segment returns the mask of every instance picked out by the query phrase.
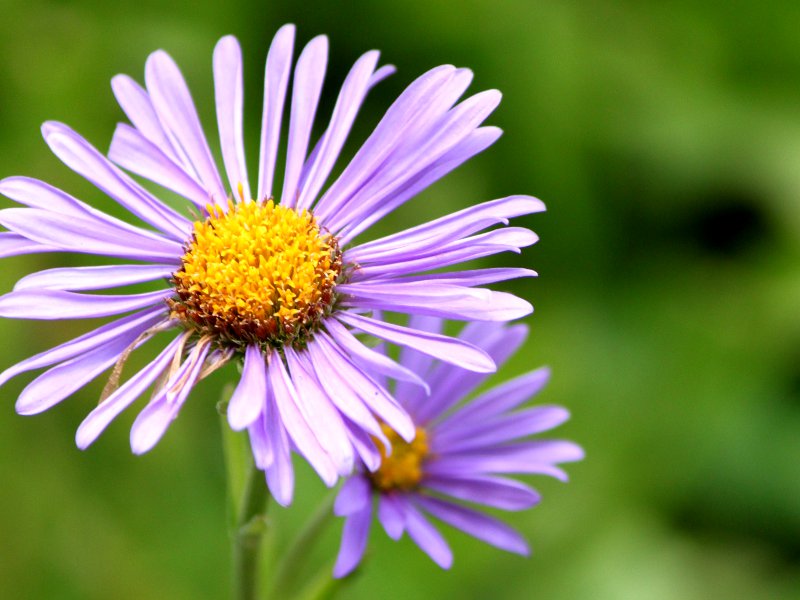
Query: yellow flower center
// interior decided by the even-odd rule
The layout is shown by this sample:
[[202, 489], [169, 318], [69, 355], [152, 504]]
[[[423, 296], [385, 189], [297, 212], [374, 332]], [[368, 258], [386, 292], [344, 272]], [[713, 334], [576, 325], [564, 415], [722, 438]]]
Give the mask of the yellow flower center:
[[227, 213], [216, 207], [209, 207], [209, 215], [205, 220], [195, 222], [193, 235], [181, 260], [181, 268], [172, 276], [178, 296], [170, 301], [171, 314], [202, 334], [210, 335], [223, 345], [256, 343], [275, 346], [304, 341], [323, 317], [330, 313], [335, 299], [334, 288], [342, 272], [341, 253], [335, 237], [322, 232], [311, 213], [277, 205], [271, 199], [264, 202], [229, 202]]
[[410, 443], [405, 441], [393, 430], [383, 423], [381, 428], [391, 444], [391, 455], [387, 456], [383, 444], [377, 443], [381, 456], [381, 463], [379, 469], [369, 475], [374, 487], [382, 491], [388, 491], [397, 489], [407, 491], [416, 488], [423, 475], [422, 466], [428, 455], [427, 435], [424, 429], [417, 428], [414, 440]]

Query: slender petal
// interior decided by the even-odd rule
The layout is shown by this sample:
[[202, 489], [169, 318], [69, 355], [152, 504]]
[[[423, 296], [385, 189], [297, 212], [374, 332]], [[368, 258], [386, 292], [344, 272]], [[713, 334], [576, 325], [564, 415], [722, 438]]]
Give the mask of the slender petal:
[[222, 154], [230, 185], [230, 189], [236, 191], [241, 184], [245, 200], [252, 199], [248, 181], [244, 150], [243, 131], [243, 105], [244, 99], [242, 58], [239, 43], [233, 36], [225, 36], [216, 45], [213, 57], [215, 91], [217, 114]]
[[267, 392], [267, 407], [265, 417], [267, 435], [273, 448], [274, 459], [266, 471], [266, 478], [271, 492], [277, 503], [283, 506], [288, 506], [292, 502], [294, 487], [294, 471], [292, 467], [289, 436], [282, 422], [276, 403], [275, 395], [269, 386]]
[[345, 521], [343, 529], [341, 545], [333, 571], [334, 577], [341, 578], [353, 571], [360, 562], [366, 547], [371, 522], [372, 512], [371, 505], [367, 503], [362, 510], [350, 515]]
[[48, 366], [65, 361], [88, 352], [103, 345], [130, 330], [145, 330], [165, 320], [166, 312], [164, 308], [156, 307], [123, 317], [67, 342], [17, 363], [0, 374], [0, 385], [4, 384], [13, 377], [24, 372]]
[[16, 283], [13, 290], [34, 289], [48, 289], [73, 291], [106, 289], [113, 287], [128, 285], [161, 279], [169, 279], [175, 270], [175, 266], [165, 265], [114, 265], [112, 266], [102, 266], [47, 269], [25, 276]]
[[88, 352], [70, 359], [50, 369], [33, 380], [21, 393], [16, 403], [16, 410], [19, 414], [26, 415], [38, 414], [57, 404], [98, 376], [116, 363], [120, 355], [134, 343], [146, 329], [146, 325], [129, 330]]
[[164, 301], [174, 293], [172, 290], [163, 290], [141, 294], [93, 296], [58, 290], [31, 290], [25, 289], [0, 296], [0, 316], [8, 318], [21, 318], [51, 320], [71, 318], [87, 318], [100, 317], [123, 313], [155, 305]]
[[206, 357], [209, 351], [209, 345], [198, 345], [150, 403], [143, 410], [137, 417], [131, 429], [131, 449], [136, 454], [142, 454], [152, 449], [165, 433], [169, 425], [177, 416], [186, 398], [193, 387], [202, 369]]
[[405, 346], [409, 346], [421, 352], [471, 371], [486, 373], [495, 371], [495, 365], [491, 358], [478, 348], [453, 338], [421, 331], [417, 331], [393, 324], [379, 322], [364, 316], [348, 313], [337, 314], [339, 320], [355, 328], [390, 342]]
[[239, 431], [245, 428], [258, 418], [264, 408], [266, 400], [266, 366], [265, 359], [258, 345], [252, 344], [246, 348], [244, 359], [244, 365], [241, 378], [229, 402], [227, 413], [229, 423], [232, 429]]
[[175, 352], [180, 346], [182, 336], [178, 336], [169, 343], [154, 360], [134, 375], [94, 409], [84, 420], [79, 427], [76, 434], [76, 445], [83, 450], [93, 443], [111, 422], [117, 416], [141, 396], [144, 392], [165, 370], [174, 359]]
[[395, 540], [399, 540], [405, 530], [406, 524], [405, 514], [403, 508], [403, 503], [400, 502], [395, 494], [383, 494], [379, 500], [378, 517], [384, 529], [389, 537]]
[[295, 32], [294, 25], [284, 25], [276, 34], [270, 47], [265, 68], [265, 82], [260, 151], [258, 195], [257, 199], [261, 200], [272, 196], [273, 184], [282, 117], [291, 67]]
[[53, 152], [68, 166], [91, 182], [134, 214], [163, 232], [178, 240], [184, 240], [191, 228], [190, 222], [155, 198], [116, 167], [78, 134], [65, 125], [55, 122], [47, 122], [42, 127], [43, 136]]
[[340, 489], [334, 504], [334, 513], [338, 516], [348, 516], [363, 509], [365, 505], [371, 501], [371, 487], [369, 481], [366, 477], [354, 476], [346, 481]]
[[436, 564], [445, 569], [450, 569], [453, 559], [452, 552], [448, 544], [436, 529], [410, 502], [405, 502], [403, 508], [406, 520], [406, 529], [409, 535], [414, 541]]
[[159, 120], [173, 142], [183, 150], [203, 186], [207, 190], [213, 201], [219, 204], [223, 203], [227, 196], [223, 187], [189, 91], [181, 72], [170, 56], [160, 49], [149, 56], [145, 68], [145, 78], [148, 92]]
[[453, 474], [448, 476], [428, 477], [425, 481], [425, 488], [463, 501], [472, 502], [508, 511], [515, 511], [530, 508], [541, 500], [541, 496], [526, 485], [515, 480], [497, 476], [476, 474]]
[[112, 139], [108, 155], [111, 160], [126, 169], [158, 184], [190, 200], [199, 208], [204, 209], [211, 200], [210, 195], [184, 166], [178, 164], [167, 155], [163, 146], [158, 146], [147, 138], [138, 130], [125, 124], [118, 124]]
[[416, 501], [426, 510], [439, 519], [451, 525], [480, 540], [504, 550], [523, 555], [530, 555], [530, 549], [522, 536], [510, 527], [493, 518], [473, 510], [434, 498], [419, 496]]
[[60, 251], [60, 248], [45, 245], [13, 232], [0, 232], [0, 258], [29, 254]]

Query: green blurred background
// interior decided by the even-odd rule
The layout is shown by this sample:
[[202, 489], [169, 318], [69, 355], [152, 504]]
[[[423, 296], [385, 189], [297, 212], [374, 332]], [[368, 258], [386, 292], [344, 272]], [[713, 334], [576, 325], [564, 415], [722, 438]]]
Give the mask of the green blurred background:
[[[145, 57], [158, 47], [168, 50], [183, 68], [209, 132], [213, 131], [211, 52], [218, 37], [233, 32], [244, 46], [248, 150], [254, 172], [264, 58], [272, 35], [284, 22], [296, 22], [301, 43], [322, 32], [331, 38], [331, 60], [322, 115], [328, 115], [343, 75], [361, 52], [377, 47], [399, 72], [371, 93], [352, 137], [351, 152], [396, 95], [423, 70], [447, 62], [475, 70], [473, 91], [497, 87], [505, 98], [490, 122], [506, 130], [498, 144], [430, 189], [381, 229], [395, 230], [476, 202], [515, 193], [532, 193], [546, 201], [549, 212], [524, 220], [543, 240], [520, 257], [499, 257], [493, 264], [531, 265], [541, 278], [508, 286], [537, 306], [527, 347], [498, 375], [498, 380], [545, 363], [553, 367], [553, 381], [539, 399], [568, 406], [574, 417], [559, 433], [584, 445], [588, 459], [569, 467], [570, 484], [531, 479], [545, 495], [540, 507], [507, 518], [530, 538], [535, 552], [529, 560], [503, 553], [449, 530], [457, 558], [451, 572], [440, 571], [407, 540], [394, 544], [376, 530], [369, 563], [342, 596], [348, 598], [765, 599], [800, 598], [800, 236], [800, 2], [479, 1], [378, 3], [280, 2], [57, 2], [0, 0], [0, 173], [39, 176], [109, 211], [113, 204], [58, 162], [40, 139], [39, 124], [48, 119], [64, 120], [105, 150], [117, 121], [124, 119], [110, 92], [109, 78], [122, 71], [142, 80]], [[30, 419], [14, 415], [14, 400], [30, 377], [20, 377], [3, 387], [0, 422], [0, 598], [29, 599], [226, 598], [229, 583], [223, 459], [215, 400], [230, 370], [205, 383], [155, 450], [142, 458], [130, 455], [127, 435], [135, 410], [121, 417], [86, 454], [72, 443], [76, 427], [98, 399], [100, 381], [43, 415]], [[87, 323], [0, 322], [3, 368], [88, 329]], [[324, 494], [325, 488], [297, 460], [300, 476], [294, 507], [276, 511], [276, 554]], [[43, 268], [92, 262], [53, 254], [3, 260], [2, 292], [23, 274]], [[327, 532], [311, 562], [332, 561], [339, 523]]]

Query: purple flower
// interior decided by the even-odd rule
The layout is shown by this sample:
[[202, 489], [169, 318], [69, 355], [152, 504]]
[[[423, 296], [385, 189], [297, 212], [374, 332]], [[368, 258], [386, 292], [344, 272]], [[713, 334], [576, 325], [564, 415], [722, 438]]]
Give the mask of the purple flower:
[[[294, 66], [291, 99], [286, 96], [293, 62], [294, 26], [286, 25], [275, 36], [267, 58], [258, 174], [251, 189], [244, 152], [242, 59], [238, 42], [230, 36], [219, 41], [213, 55], [214, 85], [224, 179], [219, 172], [184, 79], [175, 63], [163, 50], [151, 54], [145, 66], [145, 88], [123, 74], [113, 78], [112, 89], [131, 123], [118, 125], [107, 158], [64, 124], [49, 122], [42, 127], [45, 141], [61, 160], [141, 220], [136, 226], [108, 215], [46, 183], [26, 177], [10, 177], [0, 182], [0, 193], [27, 207], [0, 210], [0, 256], [40, 252], [70, 252], [122, 258], [124, 265], [49, 269], [24, 277], [0, 301], [0, 317], [50, 320], [115, 316], [115, 320], [80, 337], [17, 364], [0, 375], [0, 384], [21, 372], [47, 367], [18, 397], [17, 411], [25, 415], [45, 411], [109, 369], [113, 369], [101, 401], [76, 432], [78, 447], [87, 448], [109, 423], [153, 384], [156, 391], [131, 428], [132, 451], [146, 453], [159, 441], [199, 380], [232, 359], [244, 361], [241, 379], [228, 405], [228, 421], [234, 430], [248, 429], [255, 458], [279, 503], [289, 504], [293, 493], [292, 449], [303, 455], [329, 486], [351, 471], [356, 458], [373, 465], [380, 455], [373, 439], [387, 441], [380, 422], [407, 440], [414, 438], [414, 424], [377, 377], [386, 376], [426, 390], [417, 373], [364, 345], [356, 335], [366, 334], [425, 354], [481, 374], [496, 369], [492, 358], [470, 342], [383, 321], [381, 310], [468, 320], [504, 321], [529, 314], [531, 305], [512, 295], [476, 286], [535, 274], [527, 269], [488, 269], [440, 272], [464, 261], [530, 245], [538, 239], [530, 230], [512, 227], [480, 231], [514, 217], [543, 210], [542, 202], [527, 196], [514, 196], [480, 204], [393, 235], [353, 246], [353, 239], [414, 195], [494, 142], [501, 131], [480, 125], [501, 100], [498, 91], [485, 91], [458, 102], [471, 80], [471, 71], [442, 65], [422, 75], [403, 92], [338, 177], [326, 186], [360, 106], [371, 88], [394, 71], [389, 65], [378, 68], [378, 51], [363, 54], [346, 76], [325, 132], [311, 145], [311, 134], [327, 63], [328, 39], [316, 36], [302, 51]], [[120, 385], [122, 367], [131, 352], [165, 329], [173, 336], [155, 359]], [[121, 167], [189, 200], [177, 210], [137, 183]], [[163, 288], [147, 293], [94, 294], [81, 292], [159, 281]], [[281, 186], [274, 182], [285, 103], [290, 113]]]
[[[433, 359], [410, 349], [403, 349], [400, 362], [426, 380], [430, 387], [430, 396], [404, 383], [397, 384], [396, 397], [411, 415], [418, 433], [410, 444], [386, 428], [392, 451], [388, 457], [382, 452], [380, 465], [364, 464], [341, 488], [334, 507], [335, 514], [345, 517], [340, 550], [334, 570], [335, 577], [345, 576], [359, 564], [367, 544], [376, 499], [378, 520], [391, 538], [398, 539], [405, 533], [443, 569], [452, 565], [452, 551], [427, 516], [431, 516], [487, 543], [507, 551], [525, 555], [530, 551], [524, 538], [512, 528], [464, 503], [512, 511], [526, 509], [540, 502], [540, 495], [522, 482], [503, 476], [509, 474], [546, 474], [565, 481], [567, 476], [556, 464], [583, 459], [583, 449], [569, 441], [528, 438], [555, 427], [568, 419], [568, 411], [557, 406], [518, 407], [547, 384], [549, 369], [534, 370], [487, 391], [466, 402], [458, 403], [487, 377]], [[506, 327], [498, 324], [468, 323], [459, 338], [481, 347], [500, 365], [526, 340], [527, 328], [522, 325]], [[417, 326], [436, 332], [442, 325], [438, 319], [417, 319]]]

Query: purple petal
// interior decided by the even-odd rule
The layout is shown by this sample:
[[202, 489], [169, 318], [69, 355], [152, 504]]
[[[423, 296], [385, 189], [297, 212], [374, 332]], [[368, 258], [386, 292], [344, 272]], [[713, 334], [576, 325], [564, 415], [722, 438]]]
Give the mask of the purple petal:
[[272, 440], [267, 433], [266, 424], [266, 399], [265, 397], [264, 409], [257, 419], [249, 425], [248, 431], [255, 464], [258, 469], [265, 470], [272, 465], [274, 458], [274, 452]]
[[515, 511], [529, 508], [540, 502], [541, 496], [525, 484], [511, 479], [489, 475], [473, 474], [455, 474], [451, 476], [427, 477], [423, 484], [425, 488], [457, 499], [480, 504], [504, 510]]
[[478, 422], [513, 409], [531, 397], [539, 393], [549, 379], [551, 371], [547, 368], [540, 368], [504, 383], [482, 394], [449, 416], [438, 425], [438, 429], [442, 431], [462, 423]]
[[539, 200], [529, 196], [511, 196], [477, 205], [415, 227], [354, 247], [348, 251], [348, 259], [358, 263], [363, 264], [386, 258], [390, 260], [397, 254], [398, 248], [402, 248], [403, 254], [418, 254], [435, 249], [444, 243], [470, 235], [492, 225], [500, 223], [507, 224], [510, 218], [543, 211], [545, 205]]
[[18, 255], [60, 251], [59, 248], [44, 245], [12, 232], [0, 232], [0, 258], [4, 258]]
[[258, 345], [248, 345], [245, 352], [244, 365], [241, 377], [228, 405], [227, 416], [231, 428], [236, 431], [241, 431], [258, 418], [265, 405], [266, 399], [266, 370], [265, 359]]
[[[432, 392], [429, 398], [424, 401], [419, 400], [412, 406], [419, 423], [428, 423], [445, 413], [484, 381], [485, 375], [464, 372], [455, 366], [444, 363], [438, 363], [428, 377]], [[523, 324], [506, 327], [493, 323], [472, 322], [467, 324], [458, 335], [462, 341], [476, 345], [486, 352], [499, 367], [522, 345], [527, 336], [528, 330]]]
[[[452, 85], [457, 71], [452, 65], [444, 65], [430, 70], [414, 80], [392, 104], [376, 127], [342, 173], [320, 200], [315, 211], [321, 222], [341, 211], [364, 184], [366, 180], [375, 174], [386, 160], [407, 138], [412, 141], [419, 137], [418, 129], [420, 125], [426, 126], [429, 121], [420, 118], [426, 111], [434, 118], [447, 110], [469, 84], [463, 77], [457, 78], [459, 85]], [[455, 93], [444, 93], [448, 88], [448, 83]]]
[[326, 382], [326, 391], [330, 400], [342, 414], [353, 422], [356, 428], [362, 429], [371, 435], [377, 437], [383, 436], [380, 426], [370, 411], [353, 388], [354, 384], [345, 378], [338, 368], [338, 363], [332, 362], [319, 344], [318, 339], [308, 344], [307, 351], [309, 356], [309, 360], [322, 375]]
[[336, 467], [339, 475], [349, 475], [353, 468], [355, 456], [346, 427], [339, 413], [329, 400], [324, 388], [314, 376], [315, 369], [313, 365], [307, 370], [308, 361], [301, 360], [292, 348], [284, 347], [284, 354], [291, 378], [297, 391], [297, 406], [318, 441]]
[[276, 404], [283, 424], [287, 432], [299, 451], [308, 461], [326, 485], [330, 487], [335, 483], [338, 477], [338, 472], [336, 467], [317, 439], [314, 432], [304, 418], [298, 407], [300, 400], [294, 385], [285, 368], [282, 359], [278, 353], [274, 353], [268, 356], [268, 378], [275, 397]]
[[444, 430], [437, 428], [437, 434], [431, 446], [432, 452], [446, 448], [448, 452], [460, 452], [493, 447], [520, 438], [537, 434], [554, 428], [569, 419], [568, 410], [558, 406], [538, 406], [521, 411], [505, 414], [494, 418], [464, 423], [457, 427], [451, 427]]
[[368, 226], [376, 210], [383, 206], [385, 198], [392, 198], [395, 192], [400, 189], [428, 166], [455, 148], [477, 128], [499, 104], [501, 94], [495, 90], [489, 90], [477, 94], [467, 99], [445, 114], [431, 122], [428, 129], [418, 141], [407, 145], [392, 156], [351, 199], [346, 210], [340, 211], [336, 218], [326, 221], [326, 225], [333, 231], [338, 231], [350, 225], [355, 224], [353, 231], [362, 230]]
[[283, 25], [273, 39], [267, 58], [265, 70], [265, 84], [262, 123], [260, 150], [258, 200], [271, 197], [282, 117], [292, 61], [295, 29], [293, 25]]
[[268, 387], [267, 392], [267, 408], [265, 418], [267, 435], [273, 447], [274, 459], [266, 471], [266, 477], [269, 488], [277, 503], [283, 506], [288, 506], [292, 502], [294, 487], [294, 473], [291, 458], [289, 437], [281, 419], [276, 403], [275, 396], [272, 389]]
[[412, 540], [438, 565], [444, 569], [449, 569], [452, 564], [453, 556], [448, 544], [435, 528], [416, 508], [409, 503], [405, 503], [404, 509], [406, 520], [406, 529]]
[[362, 365], [381, 374], [399, 381], [406, 381], [424, 389], [427, 394], [430, 390], [426, 382], [411, 370], [404, 367], [383, 354], [370, 349], [362, 343], [337, 321], [331, 319], [326, 322], [326, 329], [331, 336], [342, 349]]
[[191, 229], [191, 223], [154, 197], [131, 179], [115, 166], [78, 134], [65, 125], [55, 122], [47, 122], [42, 127], [43, 136], [53, 152], [70, 168], [88, 180], [134, 214], [175, 239], [182, 241], [186, 239]]
[[148, 57], [145, 68], [145, 80], [152, 103], [159, 120], [174, 144], [180, 147], [187, 157], [204, 188], [216, 203], [223, 203], [227, 195], [223, 187], [189, 91], [181, 72], [173, 60], [166, 52], [160, 50], [153, 53]]
[[369, 480], [365, 477], [361, 475], [354, 475], [345, 481], [338, 493], [334, 505], [334, 514], [337, 516], [348, 516], [360, 511], [371, 501], [372, 493], [372, 489]]
[[371, 504], [367, 503], [362, 510], [346, 518], [343, 528], [341, 545], [333, 571], [334, 577], [341, 578], [353, 571], [360, 562], [366, 548], [372, 516]]
[[523, 317], [533, 312], [533, 307], [526, 301], [512, 294], [484, 289], [423, 282], [397, 283], [377, 281], [363, 284], [356, 283], [339, 285], [336, 290], [351, 297], [344, 299], [342, 306], [427, 315], [456, 320], [507, 321]]
[[186, 169], [165, 153], [163, 146], [158, 146], [144, 136], [140, 131], [125, 124], [118, 124], [112, 139], [108, 155], [111, 160], [126, 169], [160, 185], [190, 200], [200, 209], [204, 209], [211, 200], [209, 194]]
[[176, 262], [183, 252], [180, 245], [164, 240], [152, 240], [115, 227], [95, 219], [61, 214], [33, 208], [11, 208], [0, 211], [0, 223], [12, 231], [42, 244], [67, 251], [157, 262]]
[[381, 206], [365, 219], [362, 223], [354, 222], [344, 231], [340, 233], [340, 240], [347, 243], [385, 216], [445, 175], [484, 150], [496, 141], [502, 133], [500, 129], [493, 127], [481, 127], [470, 134], [459, 144], [423, 170], [385, 198]]
[[404, 346], [409, 346], [421, 352], [471, 371], [485, 373], [494, 372], [496, 368], [494, 363], [486, 353], [472, 345], [450, 337], [414, 330], [394, 324], [379, 322], [363, 316], [347, 312], [336, 314], [339, 320], [359, 330], [396, 344]]
[[71, 318], [89, 318], [113, 315], [151, 306], [164, 301], [173, 294], [173, 290], [162, 290], [142, 294], [93, 296], [58, 290], [22, 290], [8, 293], [0, 297], [0, 316], [8, 318], [22, 318], [52, 320]]
[[82, 451], [91, 445], [110, 423], [117, 416], [143, 394], [146, 389], [160, 376], [173, 360], [176, 351], [182, 343], [182, 335], [176, 338], [149, 364], [134, 375], [94, 409], [83, 421], [76, 432], [76, 444]]
[[115, 364], [121, 354], [131, 346], [148, 327], [147, 323], [123, 332], [116, 337], [102, 345], [66, 361], [52, 368], [40, 375], [24, 388], [16, 403], [16, 411], [22, 415], [38, 414], [54, 406], [91, 381]]
[[375, 471], [379, 468], [381, 461], [381, 456], [379, 451], [376, 446], [375, 440], [379, 440], [383, 444], [384, 448], [391, 446], [382, 431], [379, 436], [371, 436], [363, 429], [345, 417], [345, 421], [353, 447], [366, 468], [371, 472]]
[[114, 339], [130, 330], [145, 330], [164, 320], [167, 316], [165, 308], [158, 307], [123, 317], [58, 346], [22, 361], [0, 373], [0, 385], [4, 384], [14, 376], [27, 371], [49, 366], [75, 357], [86, 353]]
[[197, 345], [181, 366], [137, 417], [132, 427], [130, 440], [132, 451], [136, 454], [142, 454], [152, 449], [161, 438], [170, 424], [177, 416], [184, 402], [197, 380], [209, 351], [209, 345]]
[[[118, 75], [111, 79], [112, 88], [118, 102], [134, 126], [142, 135], [176, 164], [186, 168], [185, 159], [179, 156], [164, 130], [158, 118], [150, 98], [145, 89], [140, 86], [136, 81], [125, 75]], [[190, 171], [191, 166], [187, 166]]]
[[387, 391], [379, 385], [365, 373], [359, 369], [345, 356], [340, 352], [335, 343], [322, 333], [318, 333], [315, 345], [322, 351], [330, 365], [349, 383], [349, 387], [356, 393], [371, 411], [407, 441], [411, 441], [415, 435], [415, 427], [409, 416]]
[[420, 505], [438, 519], [476, 538], [501, 549], [523, 555], [528, 555], [530, 551], [527, 543], [523, 537], [513, 529], [498, 520], [468, 508], [430, 497], [418, 496], [417, 500]]
[[535, 271], [524, 268], [488, 268], [454, 272], [437, 273], [394, 279], [393, 281], [406, 283], [417, 282], [428, 284], [439, 284], [465, 286], [471, 287], [484, 285], [512, 279], [538, 276]]
[[397, 498], [397, 494], [385, 493], [379, 496], [378, 517], [380, 522], [389, 537], [394, 540], [399, 540], [405, 529], [405, 524], [406, 520], [402, 505]]
[[99, 266], [49, 269], [33, 273], [24, 277], [18, 281], [14, 287], [15, 291], [26, 289], [49, 289], [74, 291], [83, 290], [95, 290], [128, 285], [161, 279], [169, 279], [175, 270], [175, 266], [163, 265], [112, 265], [110, 266]]
[[326, 36], [317, 36], [308, 43], [299, 56], [294, 73], [288, 144], [281, 203], [292, 208], [295, 205], [301, 171], [306, 158], [310, 135], [321, 91], [327, 64], [328, 42]]
[[562, 480], [566, 480], [566, 475], [562, 470], [552, 466], [558, 463], [577, 461], [584, 457], [583, 450], [575, 443], [558, 440], [540, 440], [532, 442], [520, 443], [477, 452], [462, 453], [444, 456], [440, 455], [426, 466], [426, 471], [430, 476], [439, 475], [446, 476], [454, 474], [477, 473], [499, 473], [542, 474], [549, 475]]
[[213, 60], [215, 91], [217, 114], [223, 160], [226, 168], [231, 190], [237, 190], [239, 185], [242, 185], [244, 199], [248, 200], [252, 198], [249, 187], [244, 150], [243, 131], [243, 75], [241, 50], [238, 42], [234, 36], [225, 36], [217, 44], [214, 51]]
[[538, 236], [525, 228], [507, 227], [444, 244], [437, 252], [433, 252], [429, 255], [415, 258], [407, 256], [399, 248], [394, 261], [388, 261], [384, 264], [377, 264], [362, 266], [354, 272], [353, 281], [390, 275], [401, 275], [442, 268], [463, 262], [507, 251], [519, 253], [521, 248], [534, 244], [538, 241]]
[[349, 72], [343, 83], [333, 111], [329, 125], [320, 143], [319, 151], [307, 167], [303, 184], [298, 195], [297, 209], [310, 208], [331, 171], [347, 138], [360, 107], [374, 81], [372, 77], [380, 54], [376, 51], [371, 51], [360, 57]]

